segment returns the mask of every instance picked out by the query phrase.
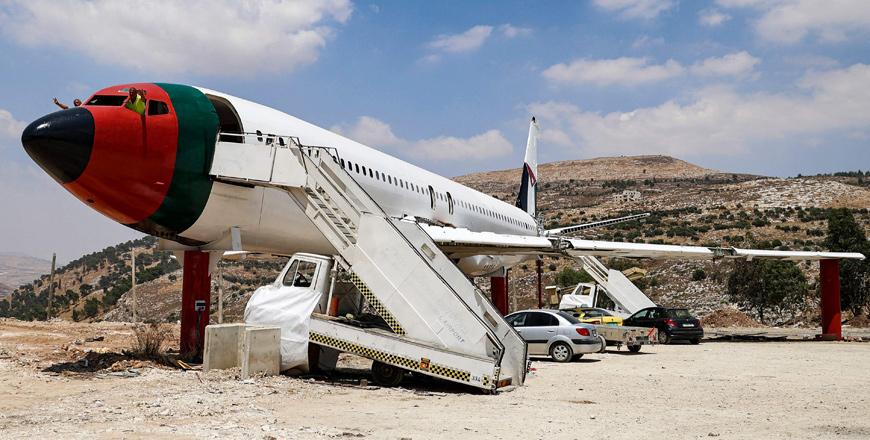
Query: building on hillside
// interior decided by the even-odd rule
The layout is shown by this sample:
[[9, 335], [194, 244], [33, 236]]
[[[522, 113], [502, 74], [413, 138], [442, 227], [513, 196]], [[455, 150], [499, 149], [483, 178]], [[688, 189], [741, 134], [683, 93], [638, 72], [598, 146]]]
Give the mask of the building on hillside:
[[640, 201], [642, 197], [641, 192], [637, 190], [624, 190], [622, 193], [614, 195], [617, 201], [623, 203], [630, 203]]

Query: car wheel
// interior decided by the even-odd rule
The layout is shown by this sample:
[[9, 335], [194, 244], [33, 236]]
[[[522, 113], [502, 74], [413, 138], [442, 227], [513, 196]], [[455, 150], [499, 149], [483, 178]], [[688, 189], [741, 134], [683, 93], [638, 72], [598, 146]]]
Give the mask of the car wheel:
[[627, 347], [629, 351], [633, 353], [637, 353], [640, 352], [642, 346], [640, 345], [630, 345]]
[[607, 342], [605, 338], [602, 336], [600, 335], [598, 336], [601, 344], [601, 348], [600, 349], [598, 352], [600, 353], [604, 353], [606, 350], [607, 346]]
[[700, 344], [701, 340], [700, 338], [694, 338], [690, 340], [691, 344], [696, 345]]
[[400, 384], [404, 375], [404, 370], [398, 367], [376, 361], [374, 361], [371, 368], [372, 375], [375, 382], [382, 386], [389, 387], [393, 387]]
[[662, 344], [668, 344], [671, 342], [671, 338], [667, 331], [663, 330], [659, 330], [657, 333], [657, 338], [659, 343]]
[[556, 342], [551, 345], [549, 352], [552, 359], [557, 362], [568, 362], [572, 359], [573, 355], [573, 351], [569, 345], [563, 342]]

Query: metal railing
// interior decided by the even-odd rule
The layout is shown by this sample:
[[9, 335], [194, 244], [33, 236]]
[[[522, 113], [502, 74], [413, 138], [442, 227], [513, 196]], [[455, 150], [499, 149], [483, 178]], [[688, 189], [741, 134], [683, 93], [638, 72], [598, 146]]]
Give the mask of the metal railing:
[[271, 146], [289, 148], [295, 147], [306, 153], [311, 157], [320, 157], [320, 150], [331, 156], [336, 163], [341, 161], [338, 151], [335, 147], [308, 145], [302, 144], [300, 140], [297, 136], [287, 135], [281, 135], [269, 133], [264, 133], [259, 130], [255, 132], [232, 133], [230, 132], [218, 132], [218, 140], [227, 142], [223, 138], [234, 138], [240, 140], [235, 143], [262, 144], [266, 146]]

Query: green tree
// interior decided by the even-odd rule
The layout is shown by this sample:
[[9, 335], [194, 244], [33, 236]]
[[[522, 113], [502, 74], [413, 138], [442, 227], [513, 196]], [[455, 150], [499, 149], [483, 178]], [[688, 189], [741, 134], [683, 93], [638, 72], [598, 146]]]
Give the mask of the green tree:
[[99, 311], [100, 305], [100, 301], [94, 298], [89, 298], [85, 303], [83, 308], [84, 312], [87, 317], [92, 317], [96, 315]]
[[583, 270], [578, 271], [568, 267], [566, 267], [556, 275], [555, 280], [560, 287], [572, 287], [582, 282], [593, 282], [592, 278]]
[[793, 315], [798, 310], [805, 306], [808, 290], [808, 285], [805, 277], [797, 265], [790, 261], [768, 260], [738, 261], [729, 276], [727, 283], [727, 293], [730, 299], [738, 304], [741, 309], [748, 311], [756, 317], [761, 322], [767, 324], [771, 317], [771, 313], [775, 313], [781, 318], [787, 315]]
[[[866, 260], [841, 260], [840, 265], [841, 305], [856, 315], [862, 315], [870, 304], [870, 262]], [[863, 229], [856, 221], [851, 211], [847, 208], [831, 209], [828, 218], [828, 230], [825, 245], [832, 252], [859, 252], [870, 256], [870, 246]]]

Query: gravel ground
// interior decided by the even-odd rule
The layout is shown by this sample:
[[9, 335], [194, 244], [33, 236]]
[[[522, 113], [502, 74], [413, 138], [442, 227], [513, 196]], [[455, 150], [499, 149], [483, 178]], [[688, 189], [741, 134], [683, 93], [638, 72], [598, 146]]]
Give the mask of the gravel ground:
[[[118, 371], [48, 373], [43, 370], [80, 357], [87, 352], [112, 354], [123, 340], [124, 326], [57, 323], [24, 324], [0, 319], [0, 438], [228, 438], [251, 439], [364, 438], [387, 439], [477, 438], [497, 439], [538, 438], [715, 438], [735, 439], [870, 438], [870, 372], [870, 343], [827, 342], [711, 343], [645, 347], [637, 356], [615, 351], [583, 357], [579, 362], [563, 365], [536, 359], [525, 386], [493, 396], [468, 393], [449, 385], [411, 382], [408, 387], [391, 389], [356, 385], [365, 374], [365, 361], [350, 362], [342, 383], [280, 376], [240, 381], [233, 370], [208, 373], [162, 368], [143, 363]], [[69, 350], [70, 342], [106, 332], [107, 347], [88, 341], [83, 349]]]

